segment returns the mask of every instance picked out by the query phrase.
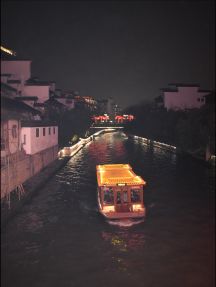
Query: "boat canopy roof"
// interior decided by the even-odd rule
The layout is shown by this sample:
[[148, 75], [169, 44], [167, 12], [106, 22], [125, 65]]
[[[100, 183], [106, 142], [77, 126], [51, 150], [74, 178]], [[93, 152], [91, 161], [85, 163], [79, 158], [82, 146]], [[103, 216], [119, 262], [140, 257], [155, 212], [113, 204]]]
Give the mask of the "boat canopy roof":
[[136, 175], [132, 170], [132, 167], [128, 164], [107, 164], [105, 165], [97, 165], [96, 170], [97, 168], [97, 178], [98, 186], [113, 186], [120, 185], [118, 186], [125, 185], [145, 185], [146, 183], [141, 177]]

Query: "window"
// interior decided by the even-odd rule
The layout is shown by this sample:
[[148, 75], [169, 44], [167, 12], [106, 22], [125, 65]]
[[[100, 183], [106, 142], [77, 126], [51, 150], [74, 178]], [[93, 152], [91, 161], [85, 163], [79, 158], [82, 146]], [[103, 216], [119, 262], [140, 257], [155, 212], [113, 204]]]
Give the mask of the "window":
[[1, 150], [5, 150], [5, 139], [1, 138]]
[[121, 192], [119, 190], [117, 193], [117, 204], [121, 204]]
[[138, 189], [133, 189], [135, 190], [131, 190], [131, 201], [132, 203], [139, 202], [141, 201], [140, 196], [140, 190]]
[[23, 144], [26, 144], [26, 135], [24, 134], [23, 140]]
[[123, 191], [123, 202], [126, 203], [128, 202], [128, 195], [127, 190], [125, 191]]
[[201, 102], [204, 102], [204, 98], [201, 98]]
[[45, 136], [45, 133], [46, 129], [44, 127], [43, 129], [43, 136]]
[[39, 128], [36, 128], [36, 137], [39, 137]]
[[12, 128], [12, 136], [13, 138], [17, 138], [17, 125], [13, 125]]
[[51, 128], [49, 126], [49, 136], [51, 133]]
[[55, 127], [53, 127], [53, 134], [55, 134]]
[[110, 187], [110, 189], [105, 189], [104, 192], [104, 204], [114, 204], [114, 198], [113, 191]]
[[199, 101], [197, 102], [200, 102], [200, 98], [196, 99]]

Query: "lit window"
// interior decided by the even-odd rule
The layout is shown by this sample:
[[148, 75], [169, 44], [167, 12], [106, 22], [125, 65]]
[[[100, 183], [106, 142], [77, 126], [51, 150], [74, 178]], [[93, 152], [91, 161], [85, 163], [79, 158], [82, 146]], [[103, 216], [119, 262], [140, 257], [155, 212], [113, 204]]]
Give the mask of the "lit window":
[[140, 198], [140, 190], [139, 190], [133, 189], [135, 190], [131, 190], [131, 201], [132, 203], [136, 202], [140, 202], [141, 201]]
[[36, 137], [39, 137], [39, 128], [36, 128]]
[[123, 191], [123, 202], [126, 203], [128, 202], [128, 196], [127, 191]]
[[114, 202], [114, 198], [113, 191], [110, 187], [110, 189], [106, 189], [104, 192], [104, 204], [113, 204]]
[[119, 190], [117, 193], [117, 204], [121, 204], [121, 194]]
[[12, 128], [12, 136], [13, 138], [17, 138], [17, 125], [13, 125]]
[[44, 127], [43, 129], [43, 136], [45, 136], [45, 133], [46, 129]]

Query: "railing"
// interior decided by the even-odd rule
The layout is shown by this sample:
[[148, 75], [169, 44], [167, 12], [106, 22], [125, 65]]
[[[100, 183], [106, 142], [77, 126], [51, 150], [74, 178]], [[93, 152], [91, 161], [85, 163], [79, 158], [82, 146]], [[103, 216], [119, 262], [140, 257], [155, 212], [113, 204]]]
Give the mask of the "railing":
[[67, 156], [72, 157], [74, 155], [88, 143], [101, 134], [105, 133], [106, 132], [111, 132], [115, 130], [111, 128], [105, 128], [107, 129], [103, 129], [93, 134], [87, 138], [85, 139], [81, 138], [80, 137], [79, 142], [72, 146], [66, 147], [65, 147], [58, 152], [58, 156], [61, 158]]

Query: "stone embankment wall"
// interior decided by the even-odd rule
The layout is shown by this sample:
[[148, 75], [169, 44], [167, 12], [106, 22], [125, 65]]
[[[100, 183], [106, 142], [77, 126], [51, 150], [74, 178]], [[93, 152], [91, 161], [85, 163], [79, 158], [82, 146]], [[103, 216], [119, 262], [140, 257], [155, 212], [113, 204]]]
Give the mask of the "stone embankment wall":
[[1, 167], [1, 199], [4, 198], [18, 186], [22, 184], [27, 180], [34, 176], [52, 162], [57, 159], [58, 155], [58, 145], [47, 149], [41, 152], [37, 153], [33, 155], [26, 155], [21, 158], [17, 155], [13, 155], [7, 158], [5, 163]]
[[[5, 228], [8, 221], [12, 218], [21, 210], [23, 205], [29, 201], [56, 173], [59, 170], [69, 161], [72, 156], [73, 156], [88, 143], [98, 136], [106, 132], [111, 132], [115, 129], [107, 129], [105, 130], [101, 130], [93, 134], [88, 138], [84, 139], [80, 139], [77, 144], [70, 147], [66, 147], [58, 152], [58, 148], [57, 146], [53, 149], [46, 150], [41, 153], [35, 154], [31, 159], [26, 157], [19, 161], [19, 166], [16, 171], [18, 176], [18, 180], [14, 181], [13, 176], [13, 169], [11, 166], [10, 168], [8, 180], [7, 179], [7, 168], [5, 165], [1, 171], [2, 180], [3, 179], [5, 184], [11, 181], [10, 185], [10, 189], [14, 188], [11, 192], [10, 205], [10, 209], [5, 198], [6, 193], [4, 188], [4, 196], [1, 200], [1, 228]], [[24, 182], [23, 186], [24, 188], [24, 192], [19, 199], [19, 197], [14, 189], [19, 182]], [[2, 188], [4, 183], [1, 183]]]

